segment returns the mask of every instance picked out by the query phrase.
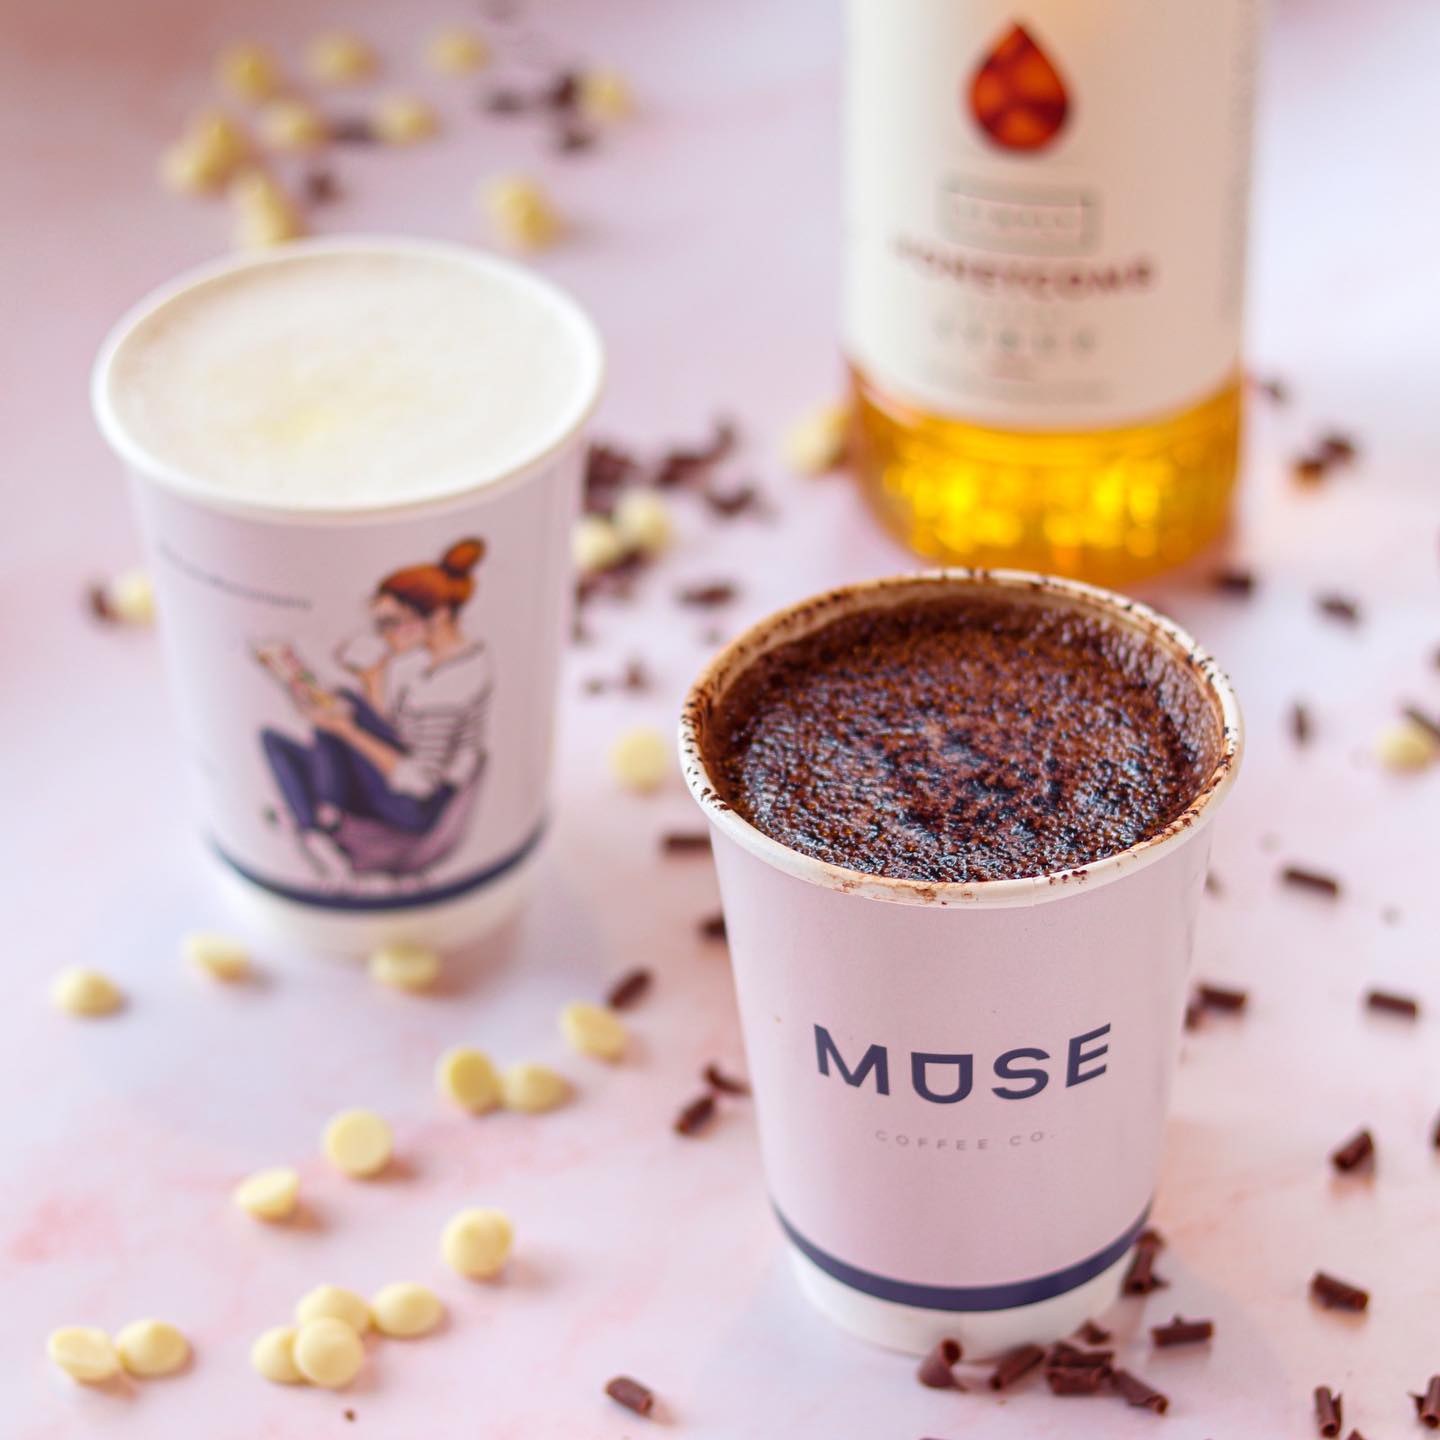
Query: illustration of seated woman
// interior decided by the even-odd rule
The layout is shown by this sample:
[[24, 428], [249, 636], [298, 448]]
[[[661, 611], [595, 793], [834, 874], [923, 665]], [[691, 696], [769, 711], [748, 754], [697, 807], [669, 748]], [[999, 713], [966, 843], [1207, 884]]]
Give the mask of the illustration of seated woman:
[[322, 878], [338, 883], [348, 875], [387, 874], [397, 878], [419, 875], [449, 854], [463, 837], [476, 802], [485, 763], [485, 727], [493, 684], [484, 643], [465, 634], [460, 614], [476, 590], [472, 572], [486, 553], [483, 540], [465, 539], [451, 546], [438, 563], [400, 569], [382, 580], [369, 603], [373, 630], [340, 646], [335, 658], [354, 683], [327, 690], [287, 644], [258, 647], [256, 657], [284, 685], [312, 734], [304, 741], [268, 727], [261, 732], [262, 747], [307, 859]]

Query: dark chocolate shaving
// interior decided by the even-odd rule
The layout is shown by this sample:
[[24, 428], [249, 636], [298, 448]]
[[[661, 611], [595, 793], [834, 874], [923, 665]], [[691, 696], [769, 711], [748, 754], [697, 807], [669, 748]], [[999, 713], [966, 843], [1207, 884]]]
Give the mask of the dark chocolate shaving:
[[118, 617], [110, 601], [107, 588], [103, 582], [92, 582], [85, 591], [85, 603], [87, 611], [92, 618], [103, 624], [112, 624], [118, 621]]
[[326, 169], [313, 169], [306, 173], [303, 182], [303, 196], [308, 203], [319, 205], [330, 203], [339, 198], [340, 188], [333, 171]]
[[1315, 483], [1324, 478], [1328, 469], [1328, 463], [1324, 456], [1316, 452], [1308, 452], [1297, 457], [1292, 463], [1292, 470], [1296, 478], [1303, 483]]
[[953, 1373], [953, 1367], [962, 1357], [962, 1349], [958, 1342], [948, 1337], [940, 1340], [921, 1362], [917, 1370], [917, 1378], [922, 1385], [934, 1389], [964, 1389]]
[[1110, 1382], [1113, 1388], [1129, 1405], [1139, 1408], [1146, 1408], [1157, 1414], [1163, 1414], [1167, 1411], [1169, 1402], [1166, 1396], [1138, 1377], [1122, 1369], [1115, 1369], [1110, 1376]]
[[1349, 597], [1335, 593], [1324, 593], [1316, 597], [1316, 605], [1322, 615], [1349, 624], [1358, 624], [1361, 618], [1360, 608], [1357, 602]]
[[727, 937], [726, 925], [723, 914], [717, 913], [703, 919], [699, 924], [699, 931], [702, 937], [707, 940], [724, 941]]
[[714, 1119], [716, 1112], [716, 1103], [713, 1093], [708, 1092], [688, 1104], [676, 1118], [673, 1128], [677, 1134], [688, 1137], [693, 1136], [705, 1129]]
[[655, 1404], [655, 1396], [649, 1388], [640, 1382], [628, 1376], [617, 1376], [605, 1384], [605, 1393], [622, 1406], [642, 1416], [648, 1417], [652, 1412]]
[[1152, 1327], [1151, 1332], [1154, 1343], [1157, 1347], [1164, 1347], [1207, 1342], [1212, 1338], [1214, 1331], [1214, 1322], [1208, 1319], [1186, 1320], [1177, 1314], [1169, 1324]]
[[726, 418], [715, 421], [711, 439], [705, 446], [693, 449], [675, 448], [662, 457], [652, 482], [661, 489], [688, 485], [706, 478], [713, 467], [728, 456], [738, 443], [738, 433], [733, 423]]
[[649, 969], [637, 968], [625, 973], [613, 984], [607, 994], [605, 1003], [610, 1009], [621, 1010], [631, 1008], [647, 994], [653, 982], [653, 974]]
[[988, 1381], [989, 1387], [998, 1391], [1009, 1387], [1043, 1362], [1046, 1354], [1043, 1347], [1033, 1344], [1025, 1344], [1010, 1350], [1000, 1358]]
[[677, 599], [681, 604], [706, 608], [719, 606], [728, 603], [734, 599], [737, 593], [737, 587], [730, 581], [715, 581], [684, 587], [677, 592]]
[[702, 493], [702, 498], [707, 507], [719, 517], [728, 519], [763, 509], [760, 491], [752, 484], [746, 483], [726, 491], [721, 491], [710, 485]]
[[1405, 706], [1402, 711], [1403, 716], [1413, 724], [1428, 734], [1434, 740], [1440, 743], [1440, 721], [1415, 706]]
[[1204, 883], [1205, 892], [1213, 897], [1218, 898], [1224, 894], [1224, 886], [1216, 873], [1212, 871], [1207, 871]]
[[1311, 1281], [1310, 1291], [1313, 1298], [1326, 1308], [1358, 1312], [1366, 1310], [1370, 1294], [1365, 1290], [1341, 1280], [1322, 1271], [1317, 1271]]
[[1361, 1130], [1346, 1142], [1331, 1153], [1330, 1160], [1335, 1169], [1343, 1173], [1348, 1173], [1372, 1161], [1375, 1154], [1375, 1144], [1369, 1128]]
[[1322, 436], [1318, 444], [1318, 453], [1329, 463], [1347, 464], [1353, 461], [1358, 453], [1358, 446], [1352, 437], [1342, 432], [1332, 431]]
[[557, 152], [563, 154], [575, 154], [591, 149], [595, 145], [597, 137], [594, 131], [570, 119], [559, 126], [554, 137], [554, 147]]
[[1440, 1374], [1430, 1376], [1423, 1394], [1411, 1394], [1416, 1406], [1417, 1417], [1421, 1424], [1431, 1429], [1440, 1428]]
[[365, 117], [347, 117], [331, 122], [329, 129], [329, 136], [334, 142], [342, 144], [372, 144], [377, 142], [378, 138], [370, 122]]
[[1328, 874], [1293, 865], [1286, 865], [1281, 872], [1281, 879], [1285, 884], [1324, 895], [1330, 898], [1338, 898], [1342, 888], [1338, 879]]
[[1187, 1031], [1194, 1031], [1200, 1028], [1204, 1017], [1205, 1007], [1202, 1001], [1197, 997], [1192, 997], [1187, 1003], [1183, 1020], [1183, 1028]]
[[1092, 1319], [1087, 1319], [1075, 1333], [1088, 1344], [1101, 1344], [1111, 1339], [1111, 1332], [1107, 1331]]
[[492, 91], [482, 98], [480, 108], [485, 112], [496, 115], [511, 116], [520, 114], [531, 108], [532, 100], [521, 92], [511, 88], [500, 88]]
[[1268, 399], [1279, 406], [1289, 403], [1290, 393], [1288, 385], [1283, 381], [1274, 377], [1267, 378], [1257, 377], [1252, 377], [1252, 382], [1255, 388]]
[[1376, 989], [1372, 989], [1366, 993], [1365, 1001], [1367, 1008], [1392, 1014], [1413, 1020], [1419, 1018], [1420, 1008], [1419, 1001], [1412, 997]]
[[661, 850], [667, 854], [681, 854], [702, 853], [710, 851], [710, 836], [705, 830], [696, 832], [667, 832], [661, 838]]
[[552, 109], [563, 112], [571, 110], [577, 105], [580, 95], [580, 78], [574, 71], [562, 71], [545, 90], [542, 95], [543, 102]]
[[1232, 1013], [1244, 1010], [1248, 999], [1247, 991], [1203, 983], [1197, 987], [1197, 994], [1200, 1001], [1206, 1008]]
[[641, 466], [634, 456], [616, 446], [598, 442], [591, 444], [587, 452], [583, 484], [584, 507], [587, 512], [608, 514], [612, 509], [621, 489], [639, 473]]
[[1342, 1424], [1342, 1396], [1333, 1394], [1329, 1387], [1321, 1386], [1314, 1390], [1314, 1405], [1317, 1428], [1321, 1436], [1332, 1437], [1338, 1435]]
[[1292, 705], [1290, 713], [1290, 732], [1295, 743], [1300, 746], [1308, 744], [1312, 734], [1312, 723], [1308, 709], [1303, 703], [1297, 701]]
[[752, 1093], [748, 1082], [728, 1075], [721, 1071], [715, 1062], [709, 1062], [702, 1073], [702, 1078], [712, 1091], [738, 1097], [748, 1096]]
[[1238, 568], [1225, 568], [1213, 573], [1212, 582], [1215, 589], [1222, 593], [1239, 597], [1247, 597], [1253, 594], [1257, 585], [1256, 577], [1251, 570]]

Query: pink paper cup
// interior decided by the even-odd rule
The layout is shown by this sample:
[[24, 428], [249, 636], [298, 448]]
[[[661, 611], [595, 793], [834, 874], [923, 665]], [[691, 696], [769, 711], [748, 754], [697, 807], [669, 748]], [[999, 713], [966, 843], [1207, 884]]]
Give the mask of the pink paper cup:
[[[157, 596], [159, 624], [196, 819], [226, 892], [246, 921], [311, 947], [351, 952], [394, 941], [457, 944], [496, 928], [522, 901], [533, 876], [549, 812], [553, 722], [574, 591], [569, 533], [579, 506], [586, 424], [600, 393], [604, 361], [598, 334], [577, 305], [545, 280], [507, 261], [463, 247], [404, 239], [355, 237], [309, 241], [202, 267], [141, 301], [113, 330], [96, 363], [91, 392], [99, 426], [127, 469]], [[126, 426], [115, 400], [116, 374], [136, 336], [194, 293], [247, 270], [306, 265], [338, 255], [410, 256], [503, 287], [534, 324], [552, 327], [576, 355], [577, 387], [533, 450], [505, 467], [485, 468], [430, 497], [328, 505], [255, 499], [218, 490], [146, 450]], [[461, 715], [432, 754], [411, 746], [391, 776], [388, 807], [369, 802], [360, 740], [340, 746], [311, 718], [317, 696], [350, 711], [356, 729], [397, 747], [397, 698], [416, 688], [418, 648], [396, 660], [380, 636], [405, 619], [379, 616], [374, 603], [387, 576], [463, 556], [475, 589], [456, 613], [466, 647], [458, 663], [427, 675], [426, 725]], [[380, 673], [379, 695], [363, 676]]]
[[[1236, 776], [1243, 740], [1237, 699], [1219, 667], [1178, 626], [1137, 602], [1088, 585], [1021, 572], [950, 570], [857, 584], [809, 600], [764, 620], [717, 655], [690, 691], [680, 727], [681, 758], [687, 781], [711, 828], [768, 1187], [805, 1294], [837, 1324], [884, 1346], [920, 1353], [950, 1335], [976, 1356], [1067, 1334], [1116, 1298], [1131, 1246], [1146, 1223], [1158, 1175], [1170, 1084], [1182, 1025], [1194, 928], [1207, 864], [1209, 823]], [[756, 658], [845, 614], [962, 589], [997, 591], [1033, 603], [1096, 611], [1180, 658], [1212, 705], [1223, 738], [1219, 762], [1187, 809], [1154, 838], [1063, 874], [976, 883], [929, 884], [850, 871], [810, 858], [767, 837], [721, 801], [706, 770], [703, 741], [718, 700]]]

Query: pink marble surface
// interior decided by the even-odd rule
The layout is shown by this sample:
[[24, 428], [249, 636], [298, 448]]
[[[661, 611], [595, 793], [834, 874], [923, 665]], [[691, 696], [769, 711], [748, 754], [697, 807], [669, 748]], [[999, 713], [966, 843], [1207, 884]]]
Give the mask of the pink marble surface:
[[[1184, 1439], [1311, 1434], [1310, 1387], [1330, 1383], [1369, 1440], [1415, 1432], [1405, 1393], [1440, 1368], [1440, 1158], [1425, 1141], [1440, 1100], [1434, 820], [1440, 773], [1402, 779], [1378, 772], [1365, 747], [1402, 696], [1440, 709], [1432, 381], [1436, 308], [1432, 66], [1440, 13], [1405, 0], [1281, 0], [1273, 19], [1259, 156], [1252, 354], [1294, 384], [1295, 403], [1255, 414], [1237, 553], [1264, 577], [1249, 605], [1178, 579], [1146, 590], [1222, 655], [1240, 687], [1253, 735], [1247, 769], [1216, 837], [1224, 895], [1206, 906], [1197, 972], [1251, 990], [1251, 1010], [1188, 1039], [1159, 1203], [1172, 1289], [1115, 1314], [1127, 1334], [1177, 1309], [1218, 1319], [1210, 1350], [1134, 1359], [1175, 1401], [1166, 1421], [1108, 1404], [923, 1392], [905, 1359], [866, 1349], [813, 1318], [792, 1288], [763, 1198], [750, 1115], [736, 1105], [704, 1141], [680, 1142], [667, 1128], [705, 1059], [740, 1060], [725, 959], [692, 928], [716, 900], [707, 861], [659, 861], [656, 835], [694, 819], [678, 780], [653, 799], [616, 796], [601, 757], [620, 726], [670, 718], [703, 653], [705, 621], [669, 598], [684, 580], [741, 576], [729, 628], [827, 583], [904, 566], [843, 482], [787, 479], [772, 458], [783, 424], [835, 383], [837, 18], [827, 0], [537, 4], [531, 23], [562, 56], [613, 61], [632, 76], [645, 112], [592, 156], [546, 157], [530, 129], [481, 120], [464, 85], [419, 76], [410, 56], [426, 23], [473, 15], [467, 6], [164, 1], [86, 6], [4, 2], [0, 66], [5, 222], [0, 228], [0, 435], [9, 521], [0, 529], [6, 959], [0, 981], [4, 1146], [0, 1178], [0, 1432], [30, 1440], [93, 1435], [289, 1440], [326, 1434], [507, 1440], [638, 1435], [646, 1426], [599, 1394], [614, 1371], [639, 1374], [664, 1396], [668, 1429], [698, 1437], [1140, 1436], [1158, 1423]], [[573, 656], [563, 723], [562, 800], [539, 902], [510, 934], [456, 961], [439, 995], [382, 993], [351, 966], [266, 947], [262, 984], [225, 991], [186, 975], [175, 955], [179, 931], [222, 921], [186, 825], [153, 637], [91, 627], [76, 602], [82, 582], [134, 558], [124, 492], [86, 412], [85, 371], [106, 323], [141, 290], [226, 245], [224, 210], [164, 198], [152, 182], [155, 155], [207, 89], [207, 57], [220, 41], [251, 34], [293, 55], [304, 35], [342, 18], [377, 38], [394, 67], [444, 104], [446, 137], [411, 153], [345, 152], [335, 160], [346, 194], [323, 225], [477, 239], [476, 182], [517, 165], [544, 173], [576, 231], [542, 266], [593, 308], [613, 352], [602, 430], [640, 444], [694, 436], [718, 407], [741, 416], [750, 443], [736, 471], [765, 480], [780, 520], [717, 526], [685, 510], [681, 544], [630, 607], [596, 610], [596, 645]], [[350, 1394], [274, 1389], [248, 1371], [248, 1341], [320, 1279], [368, 1290], [401, 1276], [434, 1283], [452, 1316], [436, 1339], [383, 1345]], [[117, 1326], [146, 1313], [180, 1322], [197, 1345], [191, 1373], [113, 1395], [76, 1388], [44, 1361], [43, 1335], [60, 1322]], [[467, 1120], [441, 1108], [428, 1078], [437, 1051], [456, 1040], [560, 1063], [582, 1086], [577, 1104], [550, 1117]], [[631, 1060], [612, 1072], [564, 1055], [554, 1012], [639, 961], [658, 972]], [[436, 1256], [439, 1225], [463, 1203], [500, 1204], [516, 1217], [518, 1258], [502, 1285], [465, 1285]], [[383, 1182], [357, 1186], [327, 1173], [315, 1150], [323, 1118], [345, 1104], [373, 1104], [394, 1120], [402, 1161]], [[310, 1220], [293, 1228], [259, 1228], [229, 1207], [228, 1187], [252, 1166], [288, 1161], [303, 1169]], [[53, 970], [100, 961], [131, 993], [125, 1014], [90, 1025], [56, 1016], [44, 997]], [[1362, 437], [1363, 461], [1320, 492], [1297, 492], [1284, 459], [1331, 421]], [[1304, 1291], [1317, 1265], [1374, 1288], [1373, 1312], [1358, 1321], [1313, 1310]], [[1360, 1122], [1373, 1126], [1382, 1153], [1374, 1179], [1334, 1180], [1324, 1155]], [[653, 695], [583, 699], [580, 682], [636, 653], [658, 674]], [[1347, 892], [1335, 905], [1280, 889], [1274, 872], [1291, 858], [1342, 873]], [[1417, 1026], [1364, 1014], [1358, 997], [1372, 981], [1419, 994], [1429, 1009]], [[1317, 618], [1311, 598], [1323, 586], [1356, 593], [1366, 621], [1352, 631]], [[1286, 708], [1300, 696], [1314, 709], [1316, 742], [1300, 753], [1286, 739]]]

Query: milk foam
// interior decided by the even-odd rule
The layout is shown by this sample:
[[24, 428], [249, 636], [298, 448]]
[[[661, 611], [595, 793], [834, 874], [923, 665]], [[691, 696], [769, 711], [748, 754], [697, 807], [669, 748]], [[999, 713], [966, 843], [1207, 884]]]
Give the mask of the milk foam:
[[115, 425], [128, 442], [191, 485], [244, 502], [316, 509], [364, 508], [437, 497], [495, 479], [537, 458], [564, 438], [588, 409], [598, 378], [598, 349], [587, 322], [561, 297], [508, 267], [475, 265], [461, 252], [377, 245], [292, 252], [201, 281], [146, 314], [121, 338], [103, 382]]

